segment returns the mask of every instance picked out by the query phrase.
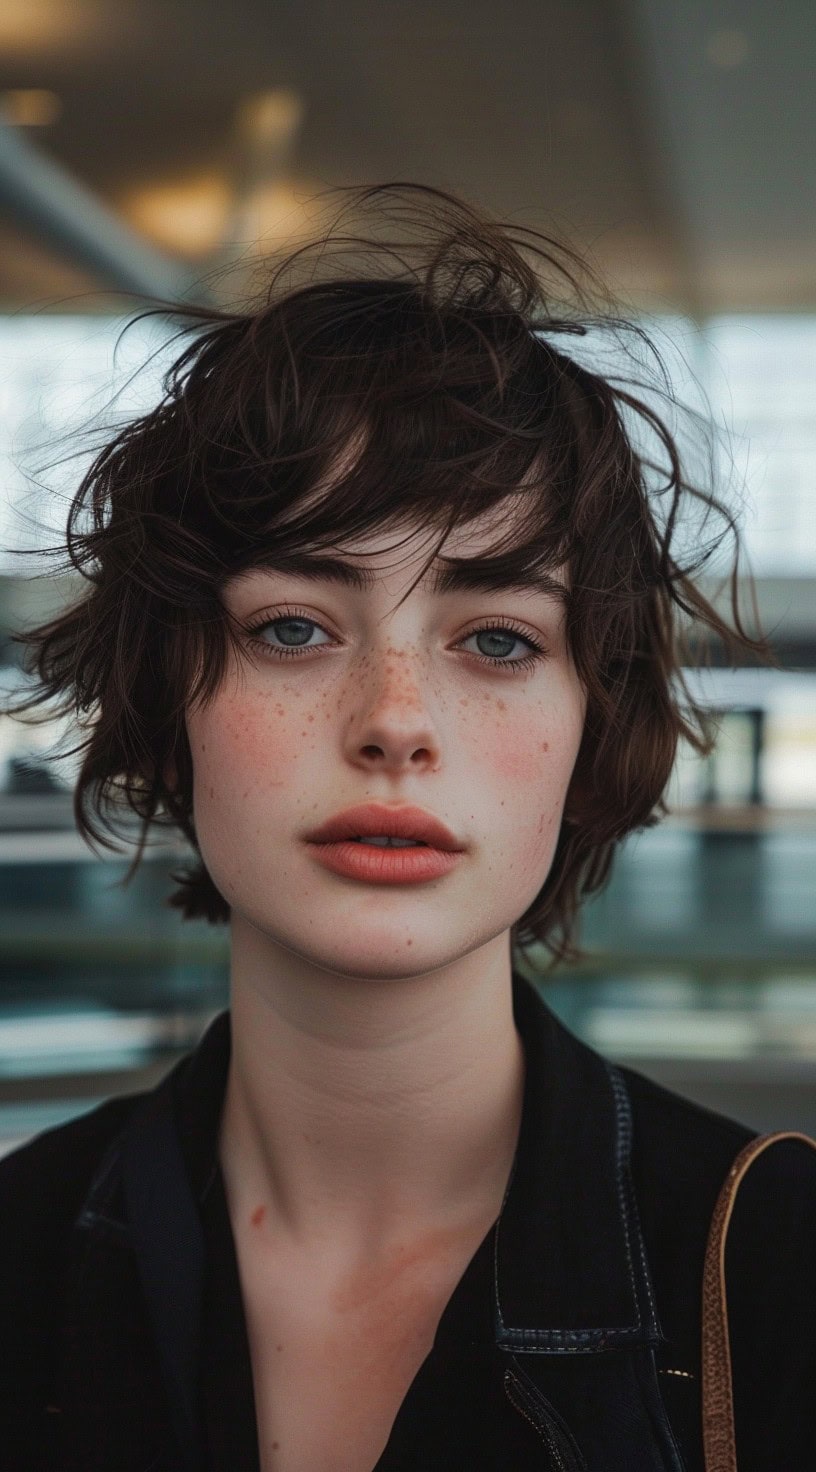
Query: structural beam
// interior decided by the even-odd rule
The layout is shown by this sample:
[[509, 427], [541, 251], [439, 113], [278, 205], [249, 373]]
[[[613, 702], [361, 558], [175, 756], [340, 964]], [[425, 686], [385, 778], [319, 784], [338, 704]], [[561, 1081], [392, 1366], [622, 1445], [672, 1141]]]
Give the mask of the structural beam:
[[171, 259], [142, 240], [87, 187], [56, 162], [47, 157], [10, 124], [0, 121], [0, 207], [62, 255], [115, 289], [163, 301], [205, 301], [208, 297], [189, 267]]

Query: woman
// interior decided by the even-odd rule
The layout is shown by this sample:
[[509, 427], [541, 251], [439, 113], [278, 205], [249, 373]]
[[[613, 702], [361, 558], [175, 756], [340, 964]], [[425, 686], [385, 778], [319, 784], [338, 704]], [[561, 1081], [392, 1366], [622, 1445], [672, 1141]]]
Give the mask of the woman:
[[[578, 258], [532, 232], [514, 232], [442, 191], [396, 184], [351, 193], [376, 232], [347, 237], [342, 211], [317, 250], [286, 263], [312, 273], [284, 290], [279, 270], [262, 305], [236, 313], [186, 310], [194, 330], [157, 408], [125, 429], [96, 457], [68, 518], [69, 555], [90, 582], [85, 596], [27, 638], [38, 685], [19, 713], [49, 699], [84, 714], [76, 818], [89, 837], [118, 796], [143, 820], [178, 824], [198, 853], [170, 903], [231, 928], [230, 1007], [155, 1091], [113, 1100], [28, 1144], [3, 1161], [6, 1429], [17, 1467], [292, 1472], [701, 1470], [701, 1269], [712, 1209], [733, 1158], [755, 1132], [603, 1059], [558, 1021], [517, 965], [532, 941], [569, 957], [579, 900], [604, 882], [616, 843], [658, 816], [680, 736], [706, 749], [705, 720], [679, 683], [680, 638], [691, 620], [737, 649], [760, 646], [715, 611], [694, 581], [717, 537], [683, 561], [675, 530], [695, 507], [730, 520], [716, 499], [685, 484], [673, 438], [654, 409], [569, 353], [588, 301]], [[816, 1157], [798, 1141], [780, 1142], [753, 1166], [729, 1226], [727, 1277], [740, 1472], [816, 1466], [813, 1233], [816, 1229]]]

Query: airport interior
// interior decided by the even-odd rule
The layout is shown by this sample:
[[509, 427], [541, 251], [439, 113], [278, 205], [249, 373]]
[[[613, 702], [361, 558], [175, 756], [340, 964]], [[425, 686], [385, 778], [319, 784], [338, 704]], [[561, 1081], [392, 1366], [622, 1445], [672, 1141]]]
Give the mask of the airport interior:
[[[15, 691], [25, 678], [14, 633], [47, 617], [80, 587], [77, 575], [50, 576], [46, 549], [62, 537], [66, 509], [99, 432], [158, 401], [171, 333], [158, 317], [122, 330], [147, 299], [219, 302], [262, 275], [265, 258], [309, 230], [310, 201], [331, 186], [407, 179], [450, 189], [500, 215], [570, 239], [590, 255], [625, 312], [656, 335], [680, 396], [706, 413], [714, 432], [713, 471], [741, 503], [745, 589], [753, 578], [758, 624], [773, 645], [773, 663], [691, 669], [687, 679], [716, 718], [718, 741], [708, 758], [681, 750], [662, 821], [623, 840], [608, 885], [585, 905], [579, 960], [548, 969], [548, 953], [529, 952], [522, 966], [558, 1015], [593, 1049], [757, 1130], [816, 1130], [816, 191], [815, 28], [811, 4], [712, 0], [434, 0], [219, 4], [214, 0], [40, 0], [4, 6], [0, 27], [0, 682]], [[229, 998], [229, 932], [166, 906], [172, 871], [190, 854], [182, 834], [159, 833], [129, 885], [122, 885], [133, 850], [93, 851], [75, 828], [68, 722], [31, 726], [0, 714], [0, 1154], [118, 1094], [147, 1088], [196, 1042]]]

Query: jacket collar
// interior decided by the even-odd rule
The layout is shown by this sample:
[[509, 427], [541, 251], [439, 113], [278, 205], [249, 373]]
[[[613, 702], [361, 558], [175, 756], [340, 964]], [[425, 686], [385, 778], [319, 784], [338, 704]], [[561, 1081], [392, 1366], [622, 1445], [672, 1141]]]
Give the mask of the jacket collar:
[[497, 1228], [495, 1256], [495, 1323], [497, 1344], [517, 1351], [586, 1353], [619, 1347], [659, 1343], [660, 1335], [631, 1180], [631, 1112], [623, 1078], [614, 1066], [574, 1036], [555, 1016], [532, 985], [513, 972], [514, 1015], [527, 1058], [524, 1105], [516, 1159]]
[[[631, 1180], [631, 1118], [626, 1088], [618, 1069], [574, 1036], [555, 1016], [532, 983], [513, 971], [513, 1014], [525, 1050], [526, 1070], [522, 1119], [515, 1159], [497, 1226], [493, 1232], [494, 1328], [497, 1346], [517, 1352], [573, 1354], [659, 1343], [661, 1339]], [[217, 1164], [217, 1136], [230, 1053], [230, 1013], [219, 1013], [175, 1081], [177, 1126], [189, 1182], [197, 1201], [208, 1187]], [[455, 1329], [456, 1307], [451, 1303], [439, 1326], [438, 1345]]]

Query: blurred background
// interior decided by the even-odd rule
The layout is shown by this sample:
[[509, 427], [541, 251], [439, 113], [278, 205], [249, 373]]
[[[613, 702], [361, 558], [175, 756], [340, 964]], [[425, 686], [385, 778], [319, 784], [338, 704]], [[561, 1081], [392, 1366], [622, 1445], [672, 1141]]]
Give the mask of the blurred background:
[[[816, 1129], [816, 107], [816, 15], [810, 0], [517, 0], [389, 0], [299, 0], [162, 0], [4, 0], [0, 23], [0, 681], [15, 689], [21, 654], [8, 635], [54, 612], [78, 587], [14, 551], [57, 543], [88, 449], [70, 436], [102, 415], [112, 425], [158, 399], [168, 329], [153, 321], [119, 334], [138, 305], [133, 293], [217, 302], [227, 267], [230, 290], [309, 227], [309, 200], [325, 187], [404, 178], [437, 185], [587, 248], [630, 314], [662, 337], [681, 393], [701, 385], [721, 432], [719, 468], [744, 499], [744, 531], [762, 624], [771, 637], [779, 668], [712, 669], [692, 679], [720, 722], [716, 752], [704, 761], [681, 754], [666, 821], [623, 845], [610, 887], [586, 909], [583, 961], [544, 978], [545, 954], [522, 965], [569, 1027], [603, 1053], [757, 1129]], [[228, 932], [183, 920], [163, 904], [185, 843], [156, 842], [129, 888], [120, 887], [129, 857], [98, 858], [78, 838], [71, 811], [72, 763], [58, 755], [62, 726], [27, 727], [0, 714], [0, 1152], [112, 1095], [153, 1084], [227, 1002]]]

